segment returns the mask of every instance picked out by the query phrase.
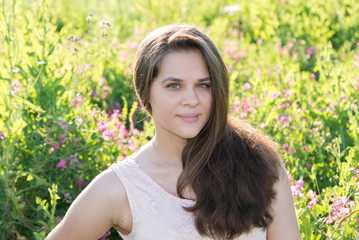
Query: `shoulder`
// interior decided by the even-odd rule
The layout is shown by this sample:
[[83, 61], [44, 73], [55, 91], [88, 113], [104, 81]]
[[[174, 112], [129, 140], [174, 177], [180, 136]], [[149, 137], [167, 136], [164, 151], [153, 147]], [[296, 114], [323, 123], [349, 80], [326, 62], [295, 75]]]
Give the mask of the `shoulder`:
[[125, 189], [121, 181], [111, 169], [107, 169], [94, 178], [91, 182], [80, 194], [71, 205], [64, 218], [60, 224], [51, 232], [47, 239], [97, 239], [100, 237], [112, 227], [120, 226], [121, 220], [125, 218], [124, 211], [128, 205]]
[[298, 224], [295, 210], [291, 191], [290, 186], [290, 182], [286, 171], [282, 163], [279, 172], [279, 180], [274, 184], [274, 189], [276, 193], [276, 197], [272, 203], [271, 209], [273, 216], [273, 221], [268, 227], [268, 239], [290, 239], [297, 240], [301, 239]]
[[116, 199], [123, 198], [126, 194], [125, 188], [124, 188], [123, 184], [117, 174], [110, 168], [108, 168], [97, 176], [94, 179], [89, 185], [88, 187], [89, 191], [101, 193], [107, 195], [109, 201]]

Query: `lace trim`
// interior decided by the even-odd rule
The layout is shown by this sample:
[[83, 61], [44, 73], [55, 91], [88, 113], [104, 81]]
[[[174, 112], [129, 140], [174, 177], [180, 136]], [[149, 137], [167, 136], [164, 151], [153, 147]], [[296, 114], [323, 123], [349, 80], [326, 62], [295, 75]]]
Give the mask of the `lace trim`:
[[[120, 179], [124, 186], [126, 191], [130, 206], [133, 223], [132, 231], [126, 235], [119, 233], [124, 240], [144, 239], [149, 240], [169, 239], [174, 240], [197, 240], [212, 239], [207, 237], [202, 237], [197, 231], [194, 225], [194, 219], [192, 214], [184, 210], [183, 206], [187, 207], [192, 205], [196, 201], [189, 199], [182, 199], [169, 193], [158, 184], [152, 177], [142, 170], [133, 157], [128, 158], [114, 164], [110, 167]], [[251, 233], [247, 235], [243, 235], [237, 240], [257, 240], [266, 238], [266, 232], [263, 232], [259, 229], [253, 229]]]

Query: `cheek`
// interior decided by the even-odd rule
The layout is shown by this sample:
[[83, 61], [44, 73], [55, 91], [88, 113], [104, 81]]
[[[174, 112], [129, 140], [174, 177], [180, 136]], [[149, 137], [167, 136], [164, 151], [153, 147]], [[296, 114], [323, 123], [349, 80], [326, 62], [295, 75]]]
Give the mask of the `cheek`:
[[212, 106], [212, 93], [210, 93], [206, 94], [203, 98], [204, 104], [207, 109], [211, 110]]

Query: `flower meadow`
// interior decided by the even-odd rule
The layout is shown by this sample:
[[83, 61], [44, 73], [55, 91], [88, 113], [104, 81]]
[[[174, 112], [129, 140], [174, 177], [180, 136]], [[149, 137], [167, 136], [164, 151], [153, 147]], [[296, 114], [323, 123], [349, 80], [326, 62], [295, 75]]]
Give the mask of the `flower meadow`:
[[[231, 115], [248, 123], [272, 137], [279, 145], [288, 174], [301, 232], [303, 239], [359, 239], [359, 14], [359, 2], [347, 0], [253, 0], [173, 1], [154, 1], [36, 0], [27, 1], [0, 0], [0, 201], [0, 239], [43, 239], [61, 220], [72, 202], [97, 174], [136, 151], [154, 135], [154, 128], [150, 118], [141, 109], [131, 84], [133, 58], [139, 44], [146, 34], [158, 26], [174, 23], [191, 23], [199, 27], [213, 39], [222, 55], [229, 71], [231, 83]], [[115, 231], [111, 230], [100, 239], [121, 239]]]

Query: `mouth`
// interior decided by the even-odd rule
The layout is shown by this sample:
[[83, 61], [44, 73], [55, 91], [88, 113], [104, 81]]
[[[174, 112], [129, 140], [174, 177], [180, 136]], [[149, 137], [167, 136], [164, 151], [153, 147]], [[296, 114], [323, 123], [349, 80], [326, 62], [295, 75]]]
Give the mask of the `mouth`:
[[178, 117], [182, 120], [186, 122], [194, 122], [198, 120], [199, 116], [199, 114], [184, 114], [182, 115], [178, 115]]

